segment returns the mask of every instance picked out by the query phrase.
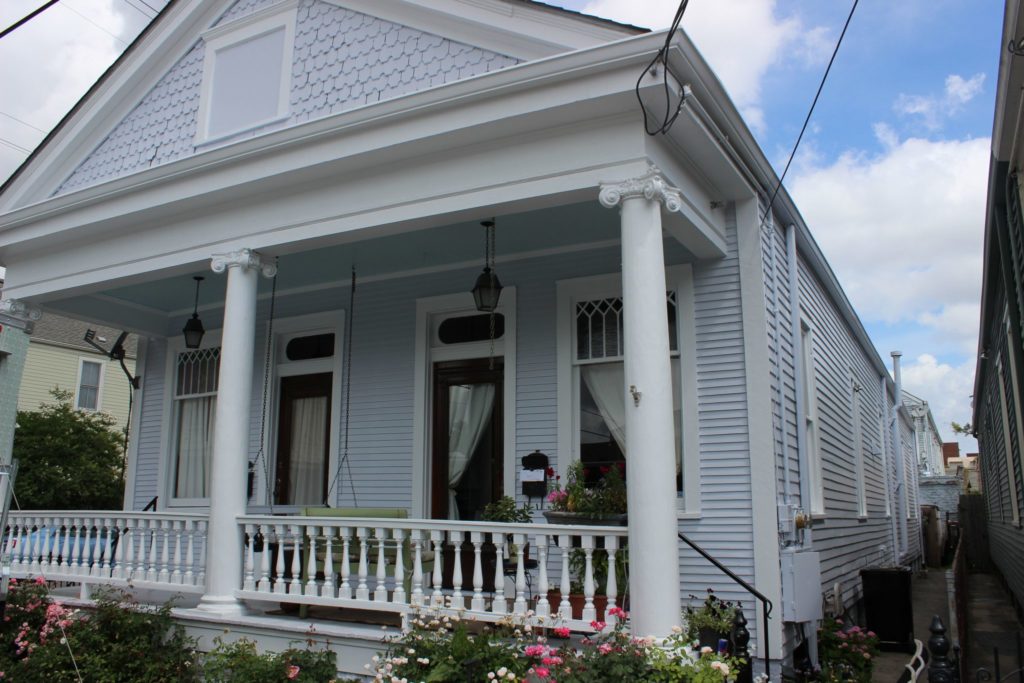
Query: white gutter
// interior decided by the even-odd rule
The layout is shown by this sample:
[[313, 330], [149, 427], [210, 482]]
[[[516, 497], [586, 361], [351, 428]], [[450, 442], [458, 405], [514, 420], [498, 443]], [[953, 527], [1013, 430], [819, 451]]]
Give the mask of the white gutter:
[[892, 489], [890, 477], [890, 464], [888, 440], [885, 433], [885, 427], [887, 419], [887, 376], [881, 375], [880, 382], [879, 429], [881, 453], [883, 466], [883, 484], [885, 488], [885, 502], [890, 521], [890, 531], [891, 537], [890, 554], [891, 562], [895, 565], [899, 563], [898, 546], [897, 518], [894, 512], [894, 505], [892, 499]]
[[[781, 363], [781, 348], [780, 310], [778, 304], [777, 278], [775, 278], [771, 302], [773, 318], [773, 332], [775, 340], [774, 359], [778, 375], [777, 380], [777, 397], [780, 413], [778, 422], [780, 434], [784, 481], [783, 501], [789, 508], [792, 515], [791, 477], [789, 459], [789, 436], [786, 428], [784, 384]], [[765, 222], [765, 232], [770, 233], [770, 243], [769, 260], [773, 265], [773, 270], [777, 265], [777, 259], [774, 223], [769, 217]]]

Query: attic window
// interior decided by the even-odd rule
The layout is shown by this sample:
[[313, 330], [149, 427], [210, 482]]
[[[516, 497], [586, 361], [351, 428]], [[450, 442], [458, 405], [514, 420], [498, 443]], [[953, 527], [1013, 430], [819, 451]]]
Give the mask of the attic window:
[[211, 141], [282, 120], [288, 117], [296, 2], [286, 2], [210, 30], [203, 35], [206, 46], [197, 143]]

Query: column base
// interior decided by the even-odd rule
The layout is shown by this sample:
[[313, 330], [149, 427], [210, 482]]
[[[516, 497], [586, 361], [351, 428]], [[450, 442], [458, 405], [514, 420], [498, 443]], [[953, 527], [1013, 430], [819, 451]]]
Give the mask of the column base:
[[226, 616], [242, 616], [248, 614], [249, 611], [243, 602], [232, 596], [203, 595], [196, 609], [206, 612]]

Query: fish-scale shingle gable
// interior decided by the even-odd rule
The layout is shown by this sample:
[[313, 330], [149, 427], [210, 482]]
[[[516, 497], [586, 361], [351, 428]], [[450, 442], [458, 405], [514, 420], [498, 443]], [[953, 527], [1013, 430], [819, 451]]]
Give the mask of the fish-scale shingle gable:
[[[210, 142], [215, 145], [249, 137], [517, 64], [517, 59], [318, 0], [301, 0], [296, 11], [294, 44], [291, 55], [288, 113], [286, 118]], [[208, 146], [199, 140], [199, 117], [206, 46], [201, 39], [158, 82], [55, 191], [55, 196], [193, 155]], [[271, 0], [239, 0], [218, 19], [217, 26], [225, 26], [276, 4]]]

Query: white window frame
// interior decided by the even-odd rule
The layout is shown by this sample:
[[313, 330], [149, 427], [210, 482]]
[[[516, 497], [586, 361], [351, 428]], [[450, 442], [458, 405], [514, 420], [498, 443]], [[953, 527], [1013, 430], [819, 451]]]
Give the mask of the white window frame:
[[[621, 272], [562, 280], [556, 282], [557, 372], [557, 472], [565, 478], [570, 463], [579, 458], [579, 387], [575, 359], [576, 302], [622, 296]], [[686, 264], [666, 267], [666, 287], [676, 294], [676, 328], [680, 373], [681, 411], [683, 490], [677, 498], [677, 517], [689, 519], [699, 518], [701, 512], [699, 419], [697, 402], [695, 310], [692, 267]]]
[[[432, 399], [433, 393], [433, 366], [435, 362], [487, 358], [491, 352], [490, 341], [443, 345], [434, 340], [439, 321], [449, 317], [479, 314], [474, 304], [472, 293], [463, 293], [421, 298], [416, 300], [416, 332], [415, 343], [412, 472], [412, 513], [414, 517], [428, 518], [430, 514], [431, 452]], [[516, 287], [507, 286], [502, 289], [497, 312], [504, 316], [504, 335], [494, 342], [493, 355], [503, 357], [503, 494], [516, 498], [516, 466], [518, 455], [516, 448], [516, 378], [517, 374], [516, 345], [517, 330], [516, 319]]]
[[[177, 471], [176, 443], [177, 403], [175, 384], [177, 375], [177, 359], [179, 354], [197, 350], [186, 348], [183, 337], [179, 335], [168, 339], [165, 363], [164, 402], [162, 416], [162, 424], [166, 425], [166, 432], [162, 447], [163, 452], [158, 485], [159, 496], [157, 509], [178, 508], [202, 509], [209, 507], [209, 497], [189, 498], [174, 496]], [[205, 349], [221, 347], [221, 329], [205, 331], [200, 349]]]
[[[102, 360], [98, 360], [97, 357], [80, 356], [79, 358], [75, 388], [74, 405], [77, 410], [88, 412], [98, 412], [102, 410], [105, 369], [106, 363]], [[82, 385], [83, 368], [85, 363], [92, 363], [99, 366], [99, 372], [97, 388], [96, 406], [93, 408], [84, 408], [79, 406], [79, 401]]]
[[[338, 309], [333, 311], [283, 318], [274, 321], [270, 353], [270, 369], [267, 401], [267, 422], [264, 436], [262, 461], [251, 460], [255, 468], [253, 496], [250, 500], [250, 506], [273, 506], [274, 512], [297, 512], [306, 507], [317, 507], [309, 504], [283, 505], [273, 503], [271, 486], [268, 499], [267, 475], [274, 478], [277, 464], [277, 442], [279, 411], [280, 379], [285, 377], [328, 372], [332, 372], [331, 401], [331, 416], [328, 461], [328, 475], [329, 503], [333, 506], [344, 483], [340, 481], [332, 487], [332, 479], [336, 476], [339, 463], [340, 430], [343, 418], [341, 401], [344, 354], [344, 340], [345, 310]], [[280, 357], [288, 341], [294, 338], [333, 332], [335, 337], [332, 357], [297, 361], [289, 361]], [[260, 374], [253, 390], [261, 395], [265, 365], [260, 361]], [[262, 406], [258, 406], [253, 419], [260, 420]], [[264, 341], [266, 338], [268, 321], [262, 327]]]
[[801, 316], [800, 323], [800, 348], [803, 384], [800, 388], [803, 394], [804, 420], [804, 432], [805, 442], [800, 446], [806, 449], [806, 458], [811, 495], [810, 512], [813, 517], [823, 518], [826, 513], [824, 497], [823, 476], [823, 466], [818, 438], [817, 388], [814, 359], [814, 328], [810, 321]]
[[[205, 49], [195, 145], [200, 145], [226, 139], [238, 134], [287, 119], [290, 114], [290, 99], [295, 30], [298, 0], [286, 0], [232, 22], [209, 29], [202, 34]], [[211, 136], [209, 129], [212, 112], [213, 83], [218, 53], [223, 50], [274, 32], [284, 30], [284, 37], [282, 49], [281, 75], [278, 94], [278, 105], [276, 113], [268, 118], [246, 124], [234, 130], [227, 131]]]

